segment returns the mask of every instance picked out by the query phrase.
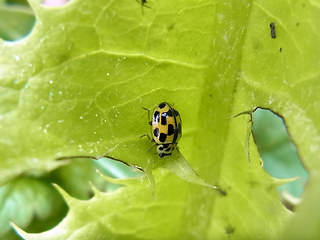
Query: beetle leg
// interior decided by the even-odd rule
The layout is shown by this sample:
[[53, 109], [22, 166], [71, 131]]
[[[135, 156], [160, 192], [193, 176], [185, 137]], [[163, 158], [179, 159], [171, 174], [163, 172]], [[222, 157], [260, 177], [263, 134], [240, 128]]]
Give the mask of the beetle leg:
[[146, 108], [142, 107], [142, 109], [146, 110], [148, 113], [148, 118], [149, 122], [148, 120], [149, 125], [152, 125], [152, 121], [150, 121], [151, 117], [150, 119], [150, 110]]
[[140, 135], [139, 138], [147, 137], [152, 143], [154, 140], [153, 138], [152, 140], [149, 134], [142, 134], [144, 135]]

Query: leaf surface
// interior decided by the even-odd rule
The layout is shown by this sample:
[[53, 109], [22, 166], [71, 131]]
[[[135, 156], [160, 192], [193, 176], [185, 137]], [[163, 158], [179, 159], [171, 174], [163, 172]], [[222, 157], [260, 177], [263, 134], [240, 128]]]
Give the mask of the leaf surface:
[[[147, 151], [152, 143], [138, 137], [150, 131], [146, 114], [142, 107], [150, 109], [163, 100], [172, 103], [182, 116], [183, 136], [179, 144], [181, 152], [194, 170], [209, 184], [219, 186], [221, 191], [187, 182], [160, 168], [154, 170], [155, 184], [154, 198], [147, 180], [143, 178], [127, 180], [126, 186], [112, 193], [96, 193], [95, 197], [87, 201], [77, 200], [63, 193], [70, 207], [67, 217], [51, 231], [34, 235], [18, 231], [27, 239], [67, 239], [92, 238], [137, 239], [276, 239], [292, 216], [282, 205], [276, 193], [276, 186], [282, 182], [271, 178], [260, 166], [260, 158], [248, 132], [250, 128], [249, 115], [232, 116], [244, 111], [251, 111], [258, 107], [269, 108], [283, 116], [301, 157], [309, 170], [316, 173], [319, 169], [319, 113], [317, 109], [320, 99], [317, 93], [319, 73], [319, 49], [316, 43], [319, 37], [319, 7], [316, 2], [289, 1], [276, 3], [256, 1], [149, 1], [150, 9], [142, 8], [135, 0], [115, 1], [85, 1], [75, 0], [60, 8], [46, 8], [35, 1], [30, 2], [38, 19], [31, 36], [15, 44], [1, 43], [0, 71], [1, 92], [0, 125], [1, 183], [24, 172], [40, 171], [45, 172], [67, 163], [54, 161], [56, 157], [78, 155], [99, 156], [107, 152], [113, 157], [147, 169], [154, 161], [161, 161], [153, 151]], [[275, 22], [276, 39], [270, 38], [270, 22]], [[311, 187], [306, 191], [306, 196], [316, 189]], [[318, 181], [315, 176], [309, 182]]]

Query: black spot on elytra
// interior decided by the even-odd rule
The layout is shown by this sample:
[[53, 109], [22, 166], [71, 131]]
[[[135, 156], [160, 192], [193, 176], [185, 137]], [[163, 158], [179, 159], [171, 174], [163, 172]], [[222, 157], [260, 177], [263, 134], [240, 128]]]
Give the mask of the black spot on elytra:
[[175, 116], [179, 116], [179, 112], [175, 110], [174, 109]]
[[168, 127], [168, 134], [170, 137], [173, 133], [174, 135], [174, 126], [171, 124], [169, 124]]
[[160, 103], [158, 107], [161, 109], [165, 107], [166, 105], [166, 103], [162, 102], [164, 103]]
[[155, 128], [153, 131], [154, 136], [157, 137], [159, 136], [159, 128]]
[[175, 143], [177, 139], [178, 133], [176, 131], [173, 138], [173, 141], [171, 142]]
[[175, 143], [177, 139], [179, 132], [178, 134], [177, 128], [174, 134], [173, 141], [173, 143]]
[[175, 143], [178, 137], [178, 136], [181, 132], [181, 123], [179, 123], [177, 128], [175, 130], [174, 134], [173, 143]]
[[168, 152], [172, 149], [169, 147], [168, 149], [167, 147], [165, 151]]
[[161, 147], [157, 148], [161, 151], [163, 150], [163, 147]]
[[173, 113], [171, 109], [170, 108], [167, 112], [167, 116], [172, 117], [173, 115]]
[[162, 113], [161, 116], [161, 125], [166, 125], [167, 124], [167, 120], [166, 113]]
[[160, 134], [159, 141], [161, 142], [165, 142], [167, 137], [167, 134], [161, 133]]
[[153, 116], [153, 120], [156, 124], [157, 122], [158, 124], [160, 115], [159, 111], [155, 111]]

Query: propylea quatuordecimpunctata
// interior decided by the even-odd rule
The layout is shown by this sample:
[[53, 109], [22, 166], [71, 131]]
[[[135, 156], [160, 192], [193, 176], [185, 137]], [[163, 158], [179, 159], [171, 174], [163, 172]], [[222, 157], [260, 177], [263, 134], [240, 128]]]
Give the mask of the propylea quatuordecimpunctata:
[[178, 142], [181, 137], [182, 133], [181, 124], [181, 118], [179, 112], [175, 110], [172, 106], [165, 102], [162, 102], [155, 107], [152, 114], [152, 120], [148, 123], [152, 126], [152, 130], [153, 142], [154, 140], [157, 147], [157, 152], [160, 158], [171, 155], [173, 150], [176, 148]]

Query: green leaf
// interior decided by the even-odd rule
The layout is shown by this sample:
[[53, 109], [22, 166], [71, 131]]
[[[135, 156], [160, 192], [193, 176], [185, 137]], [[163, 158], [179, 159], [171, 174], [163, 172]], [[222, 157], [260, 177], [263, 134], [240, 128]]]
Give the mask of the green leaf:
[[60, 218], [64, 216], [66, 212], [66, 207], [64, 201], [50, 183], [46, 181], [28, 177], [22, 177], [16, 179], [8, 184], [0, 187], [0, 237], [3, 239], [10, 234], [11, 227], [9, 222], [12, 221], [24, 228], [28, 229], [28, 231], [44, 231], [57, 224]]
[[182, 154], [175, 152], [173, 152], [171, 157], [169, 158], [165, 158], [160, 161], [158, 160], [154, 166], [154, 167], [158, 165], [159, 166], [167, 169], [178, 176], [182, 179], [191, 183], [198, 184], [202, 186], [205, 186], [217, 189], [221, 192], [223, 192], [223, 190], [216, 186], [212, 185], [208, 183], [197, 174], [188, 163], [186, 159], [182, 156]]
[[[260, 166], [260, 159], [252, 139], [248, 137], [249, 115], [233, 116], [245, 111], [252, 111], [257, 107], [269, 108], [283, 116], [301, 157], [310, 172], [310, 185], [305, 194], [309, 197], [315, 189], [317, 178], [313, 177], [320, 167], [317, 157], [319, 153], [319, 97], [317, 93], [320, 64], [318, 60], [319, 8], [315, 2], [290, 1], [274, 3], [262, 1], [151, 1], [141, 12], [141, 4], [135, 0], [112, 1], [86, 1], [74, 0], [60, 8], [46, 8], [31, 0], [37, 22], [31, 35], [22, 41], [10, 44], [1, 42], [0, 71], [0, 102], [0, 150], [1, 154], [0, 183], [23, 173], [46, 172], [69, 162], [54, 161], [56, 157], [78, 155], [100, 156], [107, 152], [110, 156], [151, 171], [150, 166], [159, 159], [154, 150], [147, 151], [153, 143], [138, 137], [150, 131], [146, 114], [142, 107], [150, 109], [163, 100], [173, 104], [182, 116], [183, 136], [179, 143], [180, 151], [195, 172], [209, 184], [219, 186], [223, 193], [211, 188], [187, 182], [161, 168], [153, 170], [155, 191], [153, 195], [146, 178], [121, 180], [127, 185], [111, 193], [98, 192], [91, 200], [79, 201], [62, 192], [70, 207], [67, 217], [57, 226], [50, 231], [34, 235], [18, 230], [25, 239], [96, 239], [100, 238], [127, 239], [275, 239], [286, 233], [285, 227], [295, 218], [314, 234], [316, 224], [308, 224], [309, 219], [300, 220], [309, 210], [303, 202], [296, 217], [283, 207], [275, 190], [280, 181], [271, 178]], [[275, 22], [276, 39], [270, 37], [269, 22]]]
[[[168, 199], [168, 193], [171, 192], [165, 181], [160, 181], [156, 186], [156, 193], [154, 198], [149, 190], [147, 178], [118, 180], [114, 182], [125, 184], [126, 188], [121, 188], [112, 193], [102, 193], [95, 189], [95, 197], [87, 201], [82, 201], [71, 197], [60, 188], [58, 188], [70, 206], [73, 206], [70, 211], [72, 218], [67, 218], [54, 230], [44, 233], [40, 237], [38, 234], [24, 235], [28, 239], [68, 239], [78, 239], [84, 237], [94, 239], [98, 237], [109, 238], [106, 236], [113, 236], [118, 239], [139, 239], [144, 238], [153, 239], [162, 236], [164, 240], [174, 236], [179, 236], [181, 229], [179, 228], [180, 220], [187, 202], [182, 200], [181, 196], [187, 197], [185, 189], [180, 187], [183, 182], [175, 177], [169, 176], [165, 172], [166, 179], [173, 179], [170, 182], [179, 194], [173, 194]], [[168, 222], [166, 218], [161, 219], [161, 216], [170, 215], [173, 221]], [[86, 225], [82, 221], [78, 221], [77, 217], [86, 218]], [[61, 232], [59, 227], [66, 228], [67, 232]], [[122, 198], [125, 191], [126, 198]], [[90, 211], [88, 208], [90, 202]], [[22, 235], [24, 234], [19, 230]]]

